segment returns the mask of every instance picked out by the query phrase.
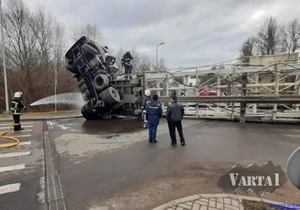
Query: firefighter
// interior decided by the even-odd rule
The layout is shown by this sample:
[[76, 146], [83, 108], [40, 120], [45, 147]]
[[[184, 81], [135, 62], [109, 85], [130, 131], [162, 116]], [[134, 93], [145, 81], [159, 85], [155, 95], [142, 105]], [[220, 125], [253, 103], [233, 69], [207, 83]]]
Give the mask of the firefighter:
[[108, 50], [110, 49], [106, 46], [104, 46], [103, 49], [105, 53], [105, 60], [107, 71], [110, 77], [113, 78], [114, 76], [118, 71], [119, 70], [116, 64], [116, 58], [114, 56], [110, 55]]
[[145, 96], [143, 97], [142, 102], [141, 109], [143, 110], [142, 115], [142, 117], [144, 121], [143, 128], [148, 128], [148, 121], [146, 119], [146, 110], [148, 104], [150, 104], [148, 103], [152, 101], [152, 99], [151, 95], [150, 90], [146, 89], [144, 92]]
[[124, 66], [125, 72], [125, 79], [129, 78], [128, 77], [129, 74], [130, 79], [132, 79], [131, 72], [132, 74], [132, 70], [133, 68], [131, 62], [133, 59], [133, 58], [129, 51], [125, 53], [122, 57], [121, 62], [123, 68]]
[[14, 131], [18, 131], [23, 130], [20, 123], [20, 117], [22, 109], [26, 108], [21, 99], [22, 95], [22, 92], [19, 91], [14, 93], [14, 96], [11, 102], [11, 112], [13, 116], [14, 124]]

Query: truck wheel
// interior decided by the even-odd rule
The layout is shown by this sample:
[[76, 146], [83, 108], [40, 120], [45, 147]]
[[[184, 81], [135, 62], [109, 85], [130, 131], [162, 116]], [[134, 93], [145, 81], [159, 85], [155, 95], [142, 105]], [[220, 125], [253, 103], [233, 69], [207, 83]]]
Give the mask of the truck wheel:
[[102, 100], [104, 101], [105, 105], [110, 106], [112, 106], [116, 104], [116, 103], [120, 103], [122, 100], [120, 95], [117, 89], [113, 87], [108, 87], [108, 88], [104, 90], [101, 94]]
[[98, 118], [96, 113], [93, 110], [90, 102], [88, 102], [88, 103], [83, 106], [82, 105], [81, 112], [83, 117], [87, 120], [96, 120]]
[[109, 84], [109, 78], [104, 74], [97, 74], [94, 78], [93, 80], [95, 88], [97, 91], [101, 91], [106, 88]]

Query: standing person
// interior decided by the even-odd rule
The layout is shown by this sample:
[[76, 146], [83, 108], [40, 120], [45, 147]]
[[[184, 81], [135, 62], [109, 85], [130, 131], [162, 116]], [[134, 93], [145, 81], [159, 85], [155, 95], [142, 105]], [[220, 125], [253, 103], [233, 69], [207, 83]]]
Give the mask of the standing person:
[[22, 95], [22, 92], [18, 91], [19, 92], [14, 93], [14, 96], [12, 101], [11, 102], [11, 112], [13, 116], [14, 124], [14, 131], [18, 131], [23, 130], [20, 123], [20, 117], [22, 109], [26, 108], [21, 99]]
[[114, 78], [114, 76], [118, 71], [119, 70], [116, 64], [116, 58], [114, 56], [110, 55], [108, 50], [110, 49], [106, 46], [104, 46], [103, 49], [105, 53], [105, 60], [107, 72], [111, 78]]
[[179, 134], [181, 145], [184, 146], [185, 144], [185, 140], [183, 134], [182, 121], [184, 114], [184, 110], [183, 105], [177, 102], [177, 98], [176, 95], [172, 95], [171, 100], [171, 104], [168, 105], [167, 110], [166, 117], [168, 121], [169, 132], [171, 140], [171, 145], [173, 146], [177, 146], [177, 143], [175, 129], [176, 127]]
[[125, 77], [127, 80], [129, 74], [130, 78], [131, 79], [132, 79], [131, 72], [132, 74], [132, 70], [133, 68], [131, 62], [133, 59], [133, 58], [129, 51], [125, 53], [122, 57], [121, 62], [122, 66], [124, 66], [125, 72]]
[[142, 112], [143, 117], [142, 115], [142, 117], [144, 121], [143, 128], [148, 128], [148, 122], [146, 118], [146, 109], [148, 105], [148, 103], [152, 101], [152, 99], [151, 95], [150, 90], [146, 89], [144, 92], [145, 96], [143, 97], [141, 106]]
[[157, 143], [156, 137], [157, 129], [159, 122], [159, 121], [162, 116], [162, 108], [160, 103], [158, 100], [158, 95], [154, 94], [152, 98], [153, 100], [150, 102], [149, 103], [146, 109], [146, 119], [148, 120], [149, 136], [149, 142]]

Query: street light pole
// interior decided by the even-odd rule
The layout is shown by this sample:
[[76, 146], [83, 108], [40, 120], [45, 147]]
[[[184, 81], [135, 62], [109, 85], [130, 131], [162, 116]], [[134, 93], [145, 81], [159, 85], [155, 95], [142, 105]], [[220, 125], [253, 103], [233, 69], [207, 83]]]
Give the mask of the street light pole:
[[6, 109], [6, 113], [9, 113], [9, 109], [8, 96], [7, 77], [6, 68], [5, 55], [5, 51], [4, 38], [3, 23], [4, 25], [3, 18], [2, 1], [0, 0], [1, 19], [1, 30], [2, 46], [2, 60], [4, 61], [2, 61], [4, 76], [4, 81], [5, 97]]
[[157, 70], [158, 67], [158, 48], [159, 46], [164, 44], [164, 42], [159, 43], [156, 47], [156, 72], [158, 69]]

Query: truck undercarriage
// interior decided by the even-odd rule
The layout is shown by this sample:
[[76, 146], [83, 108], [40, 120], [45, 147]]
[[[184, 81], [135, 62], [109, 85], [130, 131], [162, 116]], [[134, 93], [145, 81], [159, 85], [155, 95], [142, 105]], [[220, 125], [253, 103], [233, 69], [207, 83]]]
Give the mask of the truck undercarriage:
[[65, 56], [66, 60], [66, 69], [75, 74], [74, 76], [77, 80], [79, 88], [86, 103], [81, 109], [82, 116], [89, 120], [93, 120], [100, 119], [105, 116], [118, 115], [125, 115], [136, 116], [140, 114], [140, 103], [143, 92], [143, 76], [137, 76], [133, 79], [128, 80], [124, 75], [120, 74], [115, 64], [115, 58], [109, 55], [103, 46], [98, 47], [94, 42], [86, 37], [81, 37], [67, 52]]

